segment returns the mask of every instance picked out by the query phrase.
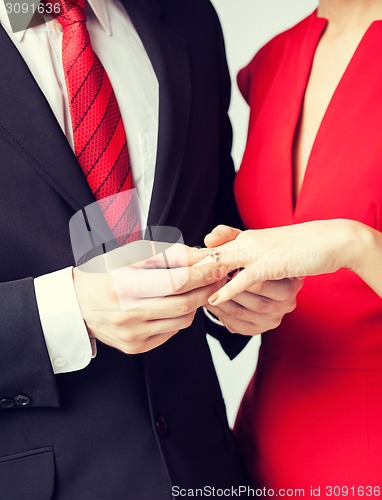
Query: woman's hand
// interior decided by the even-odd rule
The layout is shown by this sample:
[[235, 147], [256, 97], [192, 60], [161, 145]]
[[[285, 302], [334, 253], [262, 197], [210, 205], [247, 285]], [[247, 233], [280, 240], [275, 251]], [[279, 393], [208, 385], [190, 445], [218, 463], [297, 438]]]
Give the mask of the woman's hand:
[[359, 274], [375, 289], [372, 282], [375, 272], [364, 265], [367, 255], [379, 256], [382, 264], [382, 251], [381, 234], [362, 224], [351, 220], [333, 219], [334, 220], [315, 221], [289, 226], [260, 230], [241, 231], [224, 226], [219, 226], [205, 238], [206, 246], [217, 248], [219, 261], [227, 266], [230, 270], [241, 269], [230, 281], [209, 299], [210, 305], [217, 306], [231, 299], [249, 288], [256, 283], [287, 278], [295, 278], [330, 273], [342, 268], [348, 268]]
[[239, 294], [233, 299], [219, 305], [215, 307], [207, 304], [206, 306], [207, 310], [217, 317], [230, 332], [250, 336], [255, 336], [276, 328], [279, 326], [285, 314], [292, 312], [296, 306], [296, 297], [303, 285], [303, 281], [295, 279], [287, 279], [276, 281], [268, 281], [252, 285], [249, 289]]

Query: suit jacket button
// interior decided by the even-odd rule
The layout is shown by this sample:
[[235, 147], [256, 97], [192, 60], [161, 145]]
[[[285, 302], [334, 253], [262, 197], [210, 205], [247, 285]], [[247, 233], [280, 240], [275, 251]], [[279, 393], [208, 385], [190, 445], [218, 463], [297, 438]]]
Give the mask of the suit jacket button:
[[162, 416], [157, 416], [155, 422], [158, 433], [160, 436], [165, 437], [168, 435], [168, 428], [167, 423], [164, 417]]
[[0, 408], [3, 409], [9, 409], [13, 407], [14, 406], [14, 402], [12, 399], [8, 398], [4, 398], [0, 400]]
[[31, 400], [29, 396], [21, 394], [19, 394], [14, 398], [14, 402], [17, 406], [22, 407], [28, 406], [30, 404]]

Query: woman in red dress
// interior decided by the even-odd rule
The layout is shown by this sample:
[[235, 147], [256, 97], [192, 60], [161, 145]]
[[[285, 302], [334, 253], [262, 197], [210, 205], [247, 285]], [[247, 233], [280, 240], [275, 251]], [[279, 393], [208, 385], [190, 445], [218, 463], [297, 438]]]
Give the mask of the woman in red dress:
[[210, 311], [219, 317], [219, 306], [261, 280], [305, 276], [305, 282], [299, 295], [297, 307], [276, 330], [263, 335], [257, 370], [244, 398], [237, 418], [235, 432], [248, 469], [256, 486], [274, 489], [304, 489], [306, 496], [312, 496], [311, 486], [317, 496], [379, 497], [382, 487], [382, 107], [382, 0], [322, 0], [317, 11], [267, 44], [239, 74], [239, 86], [251, 109], [247, 147], [235, 185], [237, 202], [245, 225], [253, 230], [242, 231], [220, 226], [205, 239], [209, 247], [217, 247], [219, 258], [232, 268], [243, 268], [232, 281], [210, 299]]

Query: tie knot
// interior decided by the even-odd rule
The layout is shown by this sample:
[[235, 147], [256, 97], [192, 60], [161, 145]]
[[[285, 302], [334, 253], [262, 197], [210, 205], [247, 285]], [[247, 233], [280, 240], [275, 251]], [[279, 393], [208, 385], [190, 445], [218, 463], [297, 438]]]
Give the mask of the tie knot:
[[86, 22], [85, 4], [85, 0], [42, 0], [42, 2], [46, 8], [46, 12], [49, 13], [57, 19], [64, 28], [73, 24], [81, 22]]

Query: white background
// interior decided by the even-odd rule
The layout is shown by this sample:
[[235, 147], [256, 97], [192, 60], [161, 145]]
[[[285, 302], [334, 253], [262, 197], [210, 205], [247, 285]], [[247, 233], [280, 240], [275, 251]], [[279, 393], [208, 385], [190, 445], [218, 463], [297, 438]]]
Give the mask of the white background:
[[[247, 106], [237, 89], [236, 80], [237, 71], [249, 62], [257, 50], [276, 34], [290, 27], [314, 10], [317, 5], [317, 0], [211, 0], [220, 17], [225, 37], [227, 54], [232, 80], [232, 100], [230, 114], [234, 132], [233, 157], [237, 169], [240, 164], [240, 160], [245, 146], [248, 112]], [[247, 348], [233, 361], [230, 361], [222, 351], [220, 346], [215, 339], [210, 339], [210, 344], [216, 367], [226, 402], [229, 422], [233, 425], [239, 403], [256, 366], [259, 338], [253, 338]]]

